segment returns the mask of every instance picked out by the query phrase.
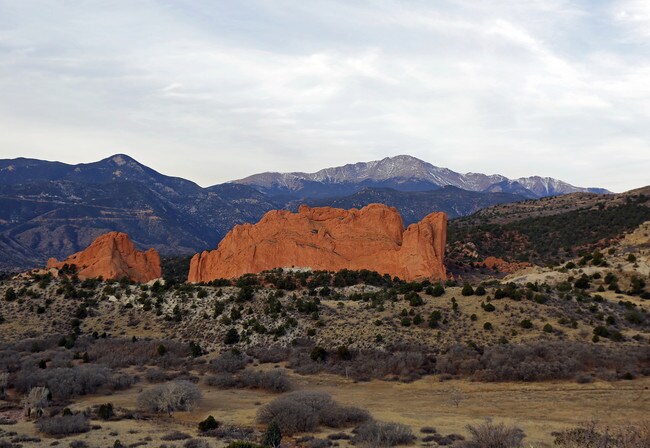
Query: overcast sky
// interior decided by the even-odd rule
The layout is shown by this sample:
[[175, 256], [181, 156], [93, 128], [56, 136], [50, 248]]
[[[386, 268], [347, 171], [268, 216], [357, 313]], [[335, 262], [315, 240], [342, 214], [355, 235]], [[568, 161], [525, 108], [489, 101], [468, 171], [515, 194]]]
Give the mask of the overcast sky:
[[511, 177], [539, 175], [557, 177], [579, 186], [599, 186], [620, 191], [650, 184], [650, 0], [590, 0], [326, 1], [127, 0], [123, 1], [64, 0], [0, 0], [0, 158], [31, 157], [75, 163], [93, 161], [117, 153], [126, 153], [158, 171], [191, 179], [206, 186], [264, 171], [314, 171], [326, 167], [406, 153], [460, 172], [498, 173]]

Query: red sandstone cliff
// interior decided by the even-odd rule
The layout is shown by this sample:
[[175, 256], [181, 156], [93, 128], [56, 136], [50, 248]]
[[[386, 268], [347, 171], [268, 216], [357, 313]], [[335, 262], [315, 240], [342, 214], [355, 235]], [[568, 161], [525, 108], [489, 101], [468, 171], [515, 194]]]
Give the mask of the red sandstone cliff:
[[125, 277], [137, 282], [144, 283], [162, 276], [161, 271], [160, 258], [158, 252], [153, 248], [144, 252], [136, 250], [134, 245], [126, 233], [110, 232], [99, 237], [86, 249], [72, 255], [65, 260], [60, 262], [52, 257], [47, 263], [47, 268], [55, 268], [59, 269], [65, 264], [73, 264], [77, 266], [79, 279], [94, 278], [101, 276], [105, 279], [119, 279]]
[[327, 207], [313, 208], [301, 206], [297, 214], [282, 210], [270, 211], [256, 224], [236, 225], [219, 244], [217, 250], [197, 254], [192, 258], [188, 282], [205, 282], [220, 278], [235, 278], [247, 273], [255, 273], [279, 267], [302, 267], [316, 270], [367, 269], [400, 277], [405, 280], [426, 279], [441, 279], [446, 277], [443, 259], [446, 241], [447, 218], [445, 213], [432, 213], [419, 222], [404, 229], [402, 219], [395, 208], [379, 204], [372, 204], [360, 209], [345, 210]]

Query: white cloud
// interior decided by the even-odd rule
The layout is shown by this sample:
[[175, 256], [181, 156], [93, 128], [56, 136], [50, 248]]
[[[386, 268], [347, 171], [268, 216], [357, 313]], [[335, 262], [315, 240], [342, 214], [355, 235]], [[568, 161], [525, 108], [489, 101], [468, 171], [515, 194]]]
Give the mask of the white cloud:
[[650, 102], [648, 38], [639, 27], [648, 11], [643, 2], [624, 1], [597, 8], [576, 1], [478, 2], [462, 0], [431, 3], [415, 1], [345, 2], [322, 1], [304, 2], [114, 2], [110, 4], [0, 0], [0, 157], [32, 156], [71, 161], [86, 161], [124, 151], [166, 173], [187, 177], [207, 185], [267, 170], [314, 170], [327, 166], [406, 153], [461, 171], [499, 172], [512, 177], [535, 174], [550, 175], [580, 185], [601, 185], [618, 191], [649, 183]]

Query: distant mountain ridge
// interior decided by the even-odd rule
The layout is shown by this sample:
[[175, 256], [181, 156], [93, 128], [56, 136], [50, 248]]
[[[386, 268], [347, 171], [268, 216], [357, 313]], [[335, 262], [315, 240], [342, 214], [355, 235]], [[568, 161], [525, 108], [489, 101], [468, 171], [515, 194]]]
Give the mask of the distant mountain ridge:
[[409, 155], [400, 155], [374, 161], [358, 163], [323, 169], [313, 173], [296, 172], [286, 173], [269, 172], [252, 175], [232, 182], [252, 186], [270, 195], [297, 194], [307, 190], [314, 196], [314, 191], [321, 187], [317, 195], [322, 197], [335, 196], [327, 193], [328, 188], [335, 184], [337, 192], [355, 193], [365, 187], [386, 187], [404, 191], [425, 191], [447, 186], [451, 186], [474, 192], [502, 192], [519, 194], [528, 198], [537, 198], [578, 192], [609, 193], [607, 189], [577, 187], [560, 180], [548, 177], [533, 176], [525, 178], [511, 179], [499, 174], [489, 175], [478, 173], [461, 174], [446, 168], [438, 167]]
[[275, 209], [295, 209], [301, 204], [360, 208], [370, 203], [379, 202], [396, 207], [407, 225], [434, 211], [445, 211], [451, 218], [465, 216], [488, 206], [521, 201], [535, 195], [578, 188], [558, 181], [530, 178], [523, 184], [497, 175], [470, 174], [461, 175], [408, 156], [404, 156], [325, 169], [313, 174], [293, 173], [284, 174], [270, 173], [255, 175], [244, 180], [225, 183], [203, 188], [190, 180], [164, 175], [123, 154], [117, 154], [99, 161], [77, 165], [23, 158], [0, 160], [0, 269], [22, 269], [44, 264], [48, 257], [61, 259], [88, 246], [98, 236], [111, 231], [126, 232], [140, 250], [153, 247], [163, 255], [190, 254], [215, 247], [234, 225], [247, 222], [256, 223], [267, 211]]

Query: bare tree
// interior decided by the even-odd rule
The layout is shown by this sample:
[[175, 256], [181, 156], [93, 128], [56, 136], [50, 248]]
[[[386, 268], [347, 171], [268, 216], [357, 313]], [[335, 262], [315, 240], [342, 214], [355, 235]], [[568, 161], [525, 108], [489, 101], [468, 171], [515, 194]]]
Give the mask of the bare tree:
[[449, 393], [449, 401], [457, 408], [458, 408], [460, 404], [465, 398], [463, 393], [460, 389], [456, 388], [452, 388]]
[[22, 400], [25, 416], [31, 417], [34, 412], [36, 417], [41, 417], [43, 413], [43, 409], [49, 405], [49, 389], [39, 386], [31, 389], [27, 395]]
[[165, 412], [169, 414], [175, 411], [190, 411], [201, 398], [201, 393], [198, 386], [188, 381], [175, 381], [156, 386], [141, 393], [138, 398], [138, 407], [145, 410], [155, 412]]
[[6, 372], [0, 372], [0, 399], [4, 399], [6, 396], [6, 392], [8, 381], [9, 374]]

